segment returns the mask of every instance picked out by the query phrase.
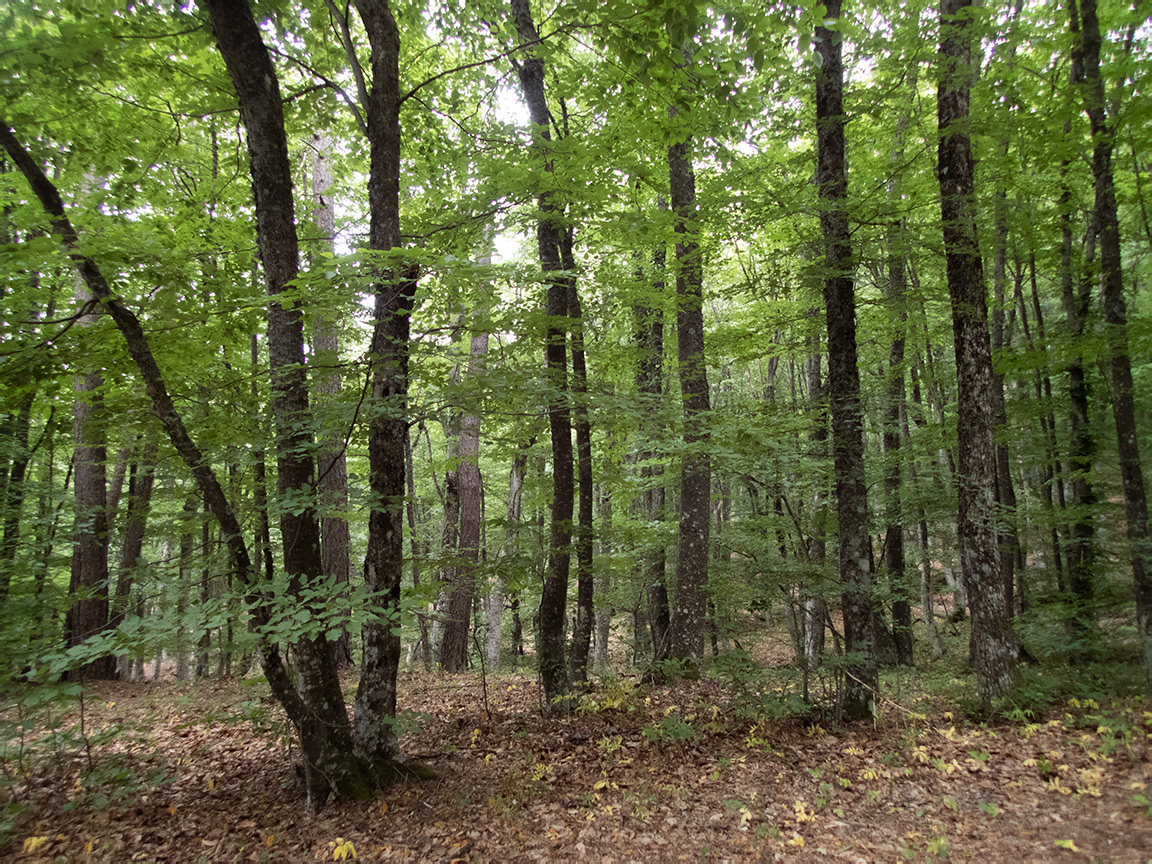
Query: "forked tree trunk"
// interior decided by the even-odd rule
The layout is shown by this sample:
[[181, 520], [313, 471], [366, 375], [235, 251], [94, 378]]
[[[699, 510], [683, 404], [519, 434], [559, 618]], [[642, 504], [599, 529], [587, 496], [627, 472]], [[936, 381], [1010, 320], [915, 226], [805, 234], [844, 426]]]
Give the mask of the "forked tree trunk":
[[958, 531], [963, 573], [972, 616], [971, 644], [979, 697], [987, 710], [993, 699], [1008, 695], [1016, 685], [1017, 649], [1009, 618], [1006, 591], [1001, 577], [994, 494], [996, 478], [993, 433], [993, 379], [985, 286], [976, 228], [974, 167], [968, 127], [971, 71], [971, 0], [942, 0], [940, 10], [942, 68], [938, 88], [938, 171], [948, 287], [951, 300], [958, 389]]

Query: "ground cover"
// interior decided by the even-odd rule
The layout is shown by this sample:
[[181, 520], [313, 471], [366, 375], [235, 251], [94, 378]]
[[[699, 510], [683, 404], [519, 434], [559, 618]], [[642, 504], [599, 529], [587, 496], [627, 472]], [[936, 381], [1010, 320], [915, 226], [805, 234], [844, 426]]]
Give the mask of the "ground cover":
[[1152, 857], [1152, 765], [1147, 748], [1152, 716], [1141, 701], [1106, 704], [1072, 698], [1043, 717], [1018, 716], [976, 723], [950, 711], [923, 712], [915, 696], [886, 702], [876, 722], [840, 727], [821, 717], [755, 715], [749, 697], [710, 679], [655, 688], [631, 678], [606, 679], [566, 717], [542, 713], [536, 681], [527, 675], [441, 677], [412, 673], [403, 680], [401, 731], [405, 751], [439, 773], [436, 780], [397, 785], [367, 804], [330, 804], [318, 815], [305, 813], [286, 725], [262, 683], [100, 683], [88, 687], [84, 698], [9, 743], [5, 762], [7, 838], [0, 857], [21, 861], [164, 862], [361, 860], [366, 861], [694, 861], [808, 860], [1145, 861]]

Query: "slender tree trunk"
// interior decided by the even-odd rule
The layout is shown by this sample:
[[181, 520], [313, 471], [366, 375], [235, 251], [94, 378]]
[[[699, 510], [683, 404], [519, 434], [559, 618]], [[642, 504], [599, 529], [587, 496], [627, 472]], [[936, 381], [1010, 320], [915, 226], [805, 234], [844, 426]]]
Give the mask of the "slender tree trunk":
[[[663, 656], [667, 649], [667, 637], [670, 620], [666, 575], [666, 547], [659, 535], [660, 525], [665, 519], [665, 493], [663, 466], [656, 463], [656, 451], [645, 448], [637, 455], [641, 463], [640, 474], [643, 491], [642, 507], [646, 521], [657, 535], [649, 545], [642, 564], [649, 616], [653, 632], [654, 656]], [[634, 341], [639, 353], [636, 378], [642, 416], [652, 418], [659, 416], [664, 386], [663, 340], [664, 316], [661, 303], [666, 288], [665, 277], [666, 252], [664, 244], [660, 242], [653, 251], [651, 290], [651, 304], [647, 301], [637, 303], [633, 309], [635, 333]]]
[[[1093, 171], [1095, 190], [1094, 212], [1100, 247], [1102, 301], [1111, 369], [1112, 403], [1125, 504], [1130, 563], [1133, 575], [1137, 622], [1137, 635], [1144, 661], [1146, 690], [1152, 694], [1152, 544], [1149, 537], [1147, 500], [1140, 454], [1128, 336], [1118, 215], [1112, 165], [1114, 134], [1106, 115], [1105, 90], [1100, 68], [1101, 35], [1096, 0], [1081, 0], [1082, 33], [1080, 47], [1082, 63], [1076, 80], [1083, 84], [1084, 108], [1089, 118], [1093, 144]], [[1076, 34], [1075, 0], [1069, 1], [1074, 38]]]
[[[364, 625], [362, 670], [355, 703], [356, 746], [359, 758], [377, 771], [394, 770], [401, 757], [393, 725], [396, 714], [396, 682], [400, 658], [400, 593], [403, 570], [403, 499], [405, 491], [405, 434], [408, 426], [407, 409], [410, 323], [418, 275], [417, 265], [375, 272], [375, 326], [372, 345], [372, 395], [379, 409], [370, 426], [369, 449], [370, 490], [375, 503], [370, 513], [365, 573], [366, 588], [382, 599], [379, 612]], [[369, 247], [383, 253], [401, 248], [400, 213], [401, 146], [399, 57], [401, 36], [387, 0], [355, 0], [371, 46], [372, 86], [367, 108], [368, 135], [371, 147], [368, 192], [371, 213]]]
[[29, 441], [31, 422], [31, 411], [36, 393], [35, 388], [29, 388], [17, 404], [15, 414], [11, 415], [11, 426], [6, 429], [10, 451], [10, 464], [4, 488], [2, 537], [0, 537], [0, 610], [5, 605], [9, 594], [21, 532], [21, 518], [26, 489], [25, 477], [30, 460]]
[[[889, 359], [887, 398], [882, 443], [885, 460], [885, 479], [886, 505], [885, 568], [893, 594], [892, 610], [894, 643], [898, 662], [909, 666], [913, 664], [913, 625], [910, 599], [913, 594], [906, 569], [904, 542], [905, 524], [902, 503], [902, 456], [901, 452], [902, 424], [905, 413], [905, 393], [904, 362], [907, 315], [905, 308], [907, 282], [905, 264], [907, 249], [902, 216], [896, 213], [888, 224], [888, 275], [887, 298], [892, 307], [890, 314], [893, 330]], [[903, 160], [906, 116], [902, 114], [897, 123], [897, 136], [892, 159], [895, 167]], [[900, 174], [897, 166], [888, 188], [890, 206], [899, 207], [901, 199]]]
[[[570, 413], [568, 405], [567, 360], [565, 334], [568, 309], [567, 282], [562, 274], [560, 208], [547, 190], [538, 196], [537, 242], [539, 258], [547, 281], [547, 324], [545, 352], [549, 385], [547, 407], [552, 444], [553, 492], [547, 576], [544, 582], [539, 611], [539, 668], [546, 702], [551, 705], [568, 693], [570, 685], [564, 654], [565, 613], [569, 573], [573, 507], [573, 467]], [[533, 49], [529, 49], [516, 69], [533, 126], [534, 149], [543, 161], [545, 173], [553, 173], [549, 111], [544, 90], [544, 62]], [[511, 0], [512, 15], [521, 43], [531, 45], [539, 40], [528, 0]]]
[[[309, 427], [309, 394], [304, 352], [303, 320], [299, 308], [279, 302], [278, 297], [298, 275], [299, 257], [291, 172], [279, 84], [266, 46], [248, 4], [211, 0], [207, 5], [219, 49], [239, 97], [241, 119], [246, 129], [250, 171], [255, 195], [257, 236], [268, 305], [268, 339], [272, 389], [272, 413], [277, 442], [278, 494], [298, 504], [281, 508], [280, 528], [284, 543], [284, 564], [295, 596], [323, 577], [319, 522], [315, 498], [316, 478]], [[336, 668], [323, 632], [301, 634], [293, 647], [302, 715], [292, 718], [300, 737], [309, 805], [316, 810], [323, 806], [330, 792], [357, 798], [366, 793], [363, 768], [352, 759], [352, 738]]]
[[584, 346], [584, 332], [581, 306], [575, 278], [575, 263], [572, 252], [572, 231], [569, 227], [562, 241], [562, 262], [568, 274], [568, 314], [571, 321], [572, 385], [575, 400], [574, 407], [577, 459], [578, 501], [575, 546], [577, 562], [577, 601], [570, 662], [573, 681], [582, 685], [588, 682], [588, 663], [594, 625], [594, 584], [593, 561], [594, 527], [594, 495], [592, 459], [591, 428], [587, 401], [588, 391]]
[[119, 300], [96, 262], [79, 251], [79, 238], [65, 212], [59, 192], [24, 148], [5, 120], [0, 117], [0, 143], [25, 177], [49, 219], [54, 233], [75, 265], [90, 292], [99, 300], [125, 339], [126, 346], [142, 377], [155, 414], [164, 427], [172, 444], [195, 478], [197, 485], [217, 520], [229, 549], [231, 563], [248, 588], [264, 673], [274, 694], [294, 723], [305, 715], [305, 706], [292, 684], [277, 649], [262, 630], [270, 623], [269, 607], [257, 592], [258, 585], [239, 522], [204, 454], [191, 438], [167, 389], [138, 317]]
[[[410, 428], [405, 428], [405, 458], [407, 495], [406, 502], [406, 513], [408, 522], [413, 583], [413, 588], [420, 588], [420, 569], [423, 553], [418, 531], [418, 503], [414, 475], [414, 463], [410, 432]], [[419, 645], [425, 671], [430, 671], [432, 667], [432, 645], [429, 630], [428, 616], [418, 608], [416, 615], [420, 634]]]
[[157, 455], [157, 446], [150, 436], [140, 445], [139, 454], [132, 467], [128, 491], [128, 506], [125, 521], [121, 560], [115, 594], [115, 601], [110, 627], [117, 627], [125, 618], [133, 591], [135, 573], [142, 562], [143, 548], [154, 483], [154, 474]]
[[[458, 465], [456, 476], [458, 484], [459, 520], [458, 554], [452, 582], [453, 587], [447, 602], [445, 629], [440, 652], [440, 666], [447, 673], [458, 673], [467, 668], [471, 612], [476, 595], [475, 574], [480, 552], [481, 528], [481, 500], [482, 480], [479, 463], [480, 428], [481, 420], [479, 412], [467, 408], [460, 415], [457, 449]], [[484, 359], [488, 349], [489, 333], [476, 331], [471, 336], [467, 380], [474, 380], [483, 373]]]
[[[867, 521], [867, 501], [863, 457], [863, 424], [860, 410], [855, 329], [855, 307], [848, 219], [845, 207], [847, 184], [844, 132], [842, 42], [829, 29], [817, 27], [817, 51], [823, 59], [816, 76], [817, 160], [817, 181], [827, 272], [824, 288], [828, 341], [830, 407], [838, 517], [839, 561], [846, 652], [855, 657], [846, 668], [845, 714], [853, 720], [869, 716], [879, 683], [877, 666], [870, 542]], [[825, 18], [840, 19], [840, 0], [830, 0]]]
[[[347, 473], [343, 433], [338, 429], [323, 429], [318, 458], [320, 504], [321, 508], [321, 565], [324, 576], [333, 581], [335, 591], [347, 595], [350, 570], [350, 530], [345, 516], [348, 506]], [[335, 203], [329, 192], [332, 182], [331, 156], [332, 144], [327, 136], [316, 133], [310, 139], [313, 218], [319, 237], [314, 244], [321, 254], [312, 253], [313, 266], [319, 266], [323, 252], [332, 253], [335, 241]], [[314, 366], [317, 370], [313, 385], [319, 402], [336, 399], [342, 390], [342, 379], [339, 369], [339, 321], [330, 314], [319, 312], [315, 317], [312, 330]], [[329, 644], [337, 667], [346, 668], [352, 665], [352, 649], [347, 628], [340, 625], [339, 636]]]
[[[668, 148], [671, 207], [674, 215], [676, 240], [677, 342], [680, 384], [684, 419], [684, 450], [681, 462], [679, 530], [674, 592], [665, 654], [666, 658], [694, 662], [703, 656], [710, 547], [711, 510], [710, 506], [711, 476], [710, 456], [707, 449], [709, 396], [704, 340], [702, 291], [703, 275], [695, 194], [695, 177], [691, 156], [691, 135], [681, 130], [679, 140]], [[670, 116], [676, 118], [675, 109], [669, 109]]]
[[[807, 700], [810, 679], [823, 662], [825, 643], [825, 621], [828, 616], [827, 601], [823, 593], [803, 582], [799, 587], [799, 597], [802, 613], [798, 615], [790, 603], [789, 620], [792, 625], [791, 637], [804, 672], [804, 695]], [[811, 349], [805, 359], [805, 381], [810, 403], [816, 416], [809, 438], [815, 457], [825, 459], [827, 455], [828, 423], [825, 386], [822, 381], [822, 355], [819, 335], [814, 332], [810, 338]], [[823, 482], [818, 480], [812, 496], [811, 532], [802, 546], [805, 561], [815, 568], [823, 568], [827, 552], [827, 491]], [[782, 509], [783, 496], [776, 497], [778, 515]], [[809, 314], [814, 317], [819, 313], [814, 307]]]
[[[600, 599], [599, 607], [596, 609], [592, 665], [597, 674], [602, 676], [607, 674], [609, 666], [609, 641], [612, 610], [606, 601], [609, 584], [609, 578], [604, 572], [596, 576], [595, 592]], [[612, 504], [611, 491], [606, 485], [600, 489], [600, 502], [599, 507], [601, 519], [600, 548], [602, 556], [610, 556], [612, 552], [610, 537], [612, 536]]]
[[971, 70], [970, 0], [942, 0], [940, 9], [942, 69], [938, 90], [938, 171], [948, 287], [951, 299], [958, 388], [958, 529], [963, 571], [972, 614], [972, 649], [980, 700], [989, 710], [993, 699], [1008, 695], [1016, 685], [1017, 649], [1010, 622], [996, 533], [993, 381], [984, 279], [976, 228], [974, 168], [968, 128]]

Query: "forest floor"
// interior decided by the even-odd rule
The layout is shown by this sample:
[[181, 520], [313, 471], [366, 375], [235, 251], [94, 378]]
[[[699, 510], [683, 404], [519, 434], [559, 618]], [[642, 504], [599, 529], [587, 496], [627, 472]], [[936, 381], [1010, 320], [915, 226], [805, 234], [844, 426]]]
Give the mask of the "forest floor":
[[1043, 717], [977, 723], [927, 705], [908, 685], [875, 722], [837, 727], [828, 720], [757, 717], [749, 705], [771, 703], [708, 679], [654, 688], [627, 677], [602, 681], [571, 715], [543, 715], [536, 682], [526, 675], [442, 676], [402, 674], [402, 746], [408, 755], [435, 769], [440, 779], [396, 785], [364, 804], [329, 804], [318, 816], [306, 813], [282, 716], [260, 683], [94, 683], [80, 704], [56, 711], [53, 735], [30, 730], [3, 762], [7, 807], [0, 860], [86, 862], [394, 861], [461, 862], [512, 861], [930, 861], [948, 858], [986, 862], [1077, 861], [1142, 862], [1152, 859], [1152, 715], [1143, 701], [1106, 704], [1073, 699]]

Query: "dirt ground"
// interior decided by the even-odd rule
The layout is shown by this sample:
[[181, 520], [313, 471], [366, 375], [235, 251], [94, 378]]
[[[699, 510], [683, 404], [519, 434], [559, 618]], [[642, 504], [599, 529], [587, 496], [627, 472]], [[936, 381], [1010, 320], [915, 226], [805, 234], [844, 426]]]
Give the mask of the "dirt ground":
[[0, 855], [4, 860], [84, 862], [383, 861], [459, 862], [524, 861], [930, 861], [948, 858], [986, 862], [1077, 861], [1141, 862], [1152, 860], [1152, 777], [1148, 743], [1152, 720], [1146, 704], [1104, 706], [1076, 702], [1040, 721], [981, 726], [889, 704], [878, 722], [833, 729], [812, 721], [749, 717], [746, 704], [709, 680], [655, 689], [625, 677], [602, 684], [568, 717], [542, 714], [536, 682], [523, 675], [437, 677], [420, 673], [403, 678], [401, 738], [405, 753], [437, 771], [439, 779], [397, 785], [364, 804], [329, 804], [318, 816], [305, 812], [284, 720], [262, 686], [232, 682], [93, 684], [84, 701], [84, 736], [78, 736], [79, 706], [57, 720], [68, 736], [41, 741], [5, 761], [11, 830]]

